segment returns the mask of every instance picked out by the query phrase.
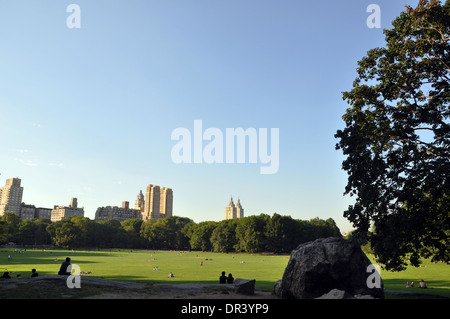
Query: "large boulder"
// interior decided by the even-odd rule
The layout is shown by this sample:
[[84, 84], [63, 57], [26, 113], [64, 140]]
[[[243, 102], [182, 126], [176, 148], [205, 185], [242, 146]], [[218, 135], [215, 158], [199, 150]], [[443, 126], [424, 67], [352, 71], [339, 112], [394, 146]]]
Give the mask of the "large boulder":
[[234, 287], [235, 293], [249, 295], [253, 295], [255, 291], [255, 284], [256, 280], [252, 280], [237, 278], [234, 282]]
[[294, 298], [298, 299], [309, 298], [317, 298], [335, 289], [344, 291], [351, 295], [369, 295], [375, 298], [384, 298], [384, 289], [382, 280], [371, 265], [370, 261], [361, 250], [359, 246], [351, 241], [346, 240], [342, 238], [330, 237], [317, 240], [299, 245], [291, 254], [290, 259], [286, 268], [280, 286], [279, 282], [276, 291], [277, 295], [283, 298]]

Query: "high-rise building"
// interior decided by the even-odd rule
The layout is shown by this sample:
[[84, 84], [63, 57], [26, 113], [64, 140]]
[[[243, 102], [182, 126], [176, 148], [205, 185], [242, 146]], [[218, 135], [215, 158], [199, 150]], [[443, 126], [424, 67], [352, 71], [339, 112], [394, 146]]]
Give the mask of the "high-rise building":
[[239, 197], [236, 205], [236, 218], [240, 218], [244, 217], [244, 208], [243, 210], [242, 206], [240, 202], [240, 200]]
[[233, 219], [240, 218], [244, 217], [244, 209], [243, 209], [239, 198], [235, 207], [232, 196], [227, 207], [225, 207], [225, 219]]
[[54, 206], [54, 208], [51, 212], [51, 222], [63, 220], [62, 219], [74, 216], [84, 217], [84, 207], [78, 208], [77, 205], [77, 198], [72, 198], [69, 206], [68, 207], [64, 206]]
[[69, 205], [70, 208], [75, 208], [76, 210], [77, 206], [77, 198], [71, 198], [71, 201]]
[[158, 185], [149, 184], [146, 190], [144, 204], [144, 212], [142, 213], [142, 217], [144, 221], [151, 219], [158, 219], [172, 216], [173, 212], [173, 192], [171, 188], [156, 186]]
[[0, 188], [0, 217], [6, 213], [13, 213], [20, 216], [21, 207], [23, 192], [23, 187], [21, 187], [21, 179], [17, 178], [6, 179], [6, 185]]
[[225, 207], [225, 219], [232, 219], [236, 218], [236, 208], [233, 201], [233, 198], [231, 197], [230, 201], [227, 207]]
[[173, 210], [173, 192], [171, 188], [163, 187], [161, 187], [160, 192], [160, 218], [163, 218], [172, 216]]
[[143, 213], [145, 208], [145, 199], [143, 194], [141, 190], [137, 197], [136, 201], [135, 202], [135, 209], [141, 211], [141, 213]]
[[143, 215], [143, 220], [146, 221], [150, 219], [158, 219], [160, 218], [159, 213], [160, 215], [160, 187], [156, 185], [149, 184], [147, 187], [145, 197], [145, 207]]

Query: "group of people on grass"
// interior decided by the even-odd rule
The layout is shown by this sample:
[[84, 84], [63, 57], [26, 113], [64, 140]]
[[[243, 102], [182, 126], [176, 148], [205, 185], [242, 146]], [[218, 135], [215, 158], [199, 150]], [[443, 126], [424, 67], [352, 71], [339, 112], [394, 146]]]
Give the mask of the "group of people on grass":
[[[423, 279], [419, 282], [419, 288], [427, 288], [427, 286]], [[406, 288], [413, 288], [414, 286], [414, 282], [409, 283], [408, 281], [406, 284]]]
[[[67, 257], [66, 259], [61, 265], [58, 275], [70, 275], [70, 272], [67, 270], [70, 265], [71, 258]], [[230, 273], [227, 277], [225, 271], [223, 271], [222, 274], [219, 279], [219, 283], [222, 284], [230, 284], [234, 283], [234, 279], [231, 273]], [[7, 271], [6, 270], [0, 278], [1, 279], [10, 279], [11, 277], [9, 272]], [[423, 279], [419, 282], [419, 288], [427, 288], [427, 286]], [[36, 277], [38, 277], [38, 272], [37, 274], [36, 269], [32, 269], [32, 271], [31, 278]], [[406, 288], [413, 288], [414, 286], [414, 282], [409, 283], [408, 281], [406, 284]], [[172, 272], [171, 272], [168, 277], [173, 278], [174, 276]], [[22, 276], [18, 275], [16, 276], [19, 278]]]
[[234, 279], [231, 273], [227, 276], [229, 277], [226, 276], [224, 271], [223, 270], [222, 274], [219, 279], [219, 283], [222, 284], [232, 284], [234, 281]]
[[[58, 273], [58, 275], [70, 275], [70, 274], [67, 270], [70, 264], [70, 259], [68, 256], [65, 261], [62, 264]], [[10, 272], [7, 271], [6, 270], [0, 278], [3, 279], [11, 279]], [[36, 269], [32, 269], [31, 276], [31, 278], [38, 277], [38, 273], [37, 273]], [[21, 278], [21, 276], [19, 273], [16, 277]]]
[[[7, 271], [6, 270], [0, 278], [1, 279], [11, 279], [10, 272]], [[37, 274], [36, 269], [32, 269], [31, 278], [36, 277], [38, 277], [38, 272]], [[20, 274], [17, 274], [16, 278], [22, 278]]]
[[[69, 273], [67, 270], [70, 264], [70, 259], [68, 256], [65, 261], [61, 264], [60, 271], [59, 269], [58, 275], [70, 275], [70, 271]], [[0, 278], [1, 279], [11, 279], [10, 272], [7, 271], [6, 270]], [[32, 269], [31, 278], [38, 277], [38, 273], [37, 273], [36, 269]], [[21, 276], [19, 273], [16, 277], [21, 278]]]

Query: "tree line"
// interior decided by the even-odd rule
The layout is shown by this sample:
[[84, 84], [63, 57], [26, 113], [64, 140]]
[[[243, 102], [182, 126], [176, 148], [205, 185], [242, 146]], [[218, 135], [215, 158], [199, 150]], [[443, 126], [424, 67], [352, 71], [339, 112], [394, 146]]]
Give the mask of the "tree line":
[[197, 223], [188, 218], [175, 216], [157, 220], [144, 221], [140, 219], [133, 219], [120, 222], [113, 219], [102, 221], [95, 221], [85, 217], [73, 217], [54, 222], [44, 219], [21, 220], [16, 214], [6, 213], [0, 219], [0, 244], [12, 242], [22, 245], [53, 245], [63, 248], [117, 248], [140, 249], [183, 250], [195, 250], [221, 252], [262, 252], [289, 253], [301, 243], [324, 237], [341, 236], [340, 232], [333, 219], [324, 220], [317, 218], [309, 220], [299, 220], [277, 214], [271, 216], [264, 214], [217, 222], [213, 221], [208, 221]]

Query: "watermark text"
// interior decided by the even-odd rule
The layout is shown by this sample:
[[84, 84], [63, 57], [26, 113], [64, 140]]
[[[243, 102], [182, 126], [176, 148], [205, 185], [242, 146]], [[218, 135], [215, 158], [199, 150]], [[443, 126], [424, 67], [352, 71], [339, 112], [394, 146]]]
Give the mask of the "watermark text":
[[203, 124], [202, 120], [194, 120], [193, 135], [190, 130], [186, 128], [177, 128], [172, 131], [171, 140], [178, 141], [173, 147], [171, 153], [171, 158], [174, 163], [205, 163], [209, 164], [216, 163], [247, 163], [254, 164], [259, 163], [267, 166], [260, 166], [260, 174], [274, 174], [278, 172], [279, 166], [279, 128], [270, 128], [270, 152], [269, 154], [268, 128], [262, 128], [256, 129], [251, 127], [245, 130], [242, 128], [226, 128], [225, 135], [220, 128], [210, 127], [203, 131]]

